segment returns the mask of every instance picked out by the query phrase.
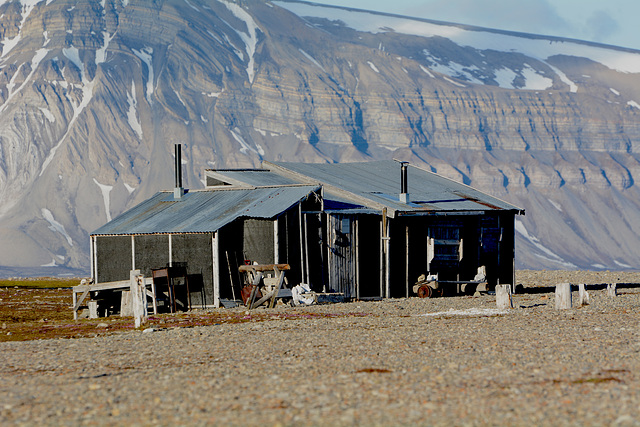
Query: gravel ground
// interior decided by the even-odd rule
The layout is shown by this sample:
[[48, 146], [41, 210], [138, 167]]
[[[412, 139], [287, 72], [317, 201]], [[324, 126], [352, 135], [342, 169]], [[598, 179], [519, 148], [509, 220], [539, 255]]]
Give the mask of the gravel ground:
[[[590, 289], [590, 306], [560, 311], [554, 309], [554, 294], [533, 292], [514, 295], [514, 309], [498, 313], [493, 296], [387, 300], [295, 308], [281, 306], [269, 311], [269, 321], [125, 332], [101, 337], [0, 343], [0, 425], [368, 425], [606, 425], [621, 426], [640, 425], [640, 287], [623, 287], [614, 299], [595, 286]], [[518, 272], [518, 282], [545, 284], [566, 281], [559, 271], [541, 279]], [[573, 283], [605, 283], [582, 276]], [[632, 283], [633, 277], [614, 281]]]

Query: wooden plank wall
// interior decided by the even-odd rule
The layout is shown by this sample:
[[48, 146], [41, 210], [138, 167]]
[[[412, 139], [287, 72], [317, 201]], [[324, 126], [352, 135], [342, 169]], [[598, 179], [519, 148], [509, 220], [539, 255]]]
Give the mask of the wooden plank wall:
[[355, 242], [355, 228], [352, 216], [346, 215], [328, 215], [329, 261], [329, 287], [335, 291], [343, 293], [346, 298], [356, 297], [356, 275], [355, 270], [356, 266], [354, 242]]

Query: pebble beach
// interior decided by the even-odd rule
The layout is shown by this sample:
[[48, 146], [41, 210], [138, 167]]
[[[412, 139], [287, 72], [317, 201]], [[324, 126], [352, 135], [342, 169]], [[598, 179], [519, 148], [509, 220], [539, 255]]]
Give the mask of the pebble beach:
[[[253, 310], [269, 316], [243, 323], [190, 327], [140, 329], [86, 338], [0, 342], [0, 425], [109, 425], [366, 426], [424, 425], [429, 426], [516, 426], [549, 425], [640, 426], [640, 289], [636, 275], [616, 273], [572, 277], [568, 272], [518, 272], [518, 278], [525, 292], [513, 295], [513, 309], [497, 310], [495, 295], [467, 296], [428, 299], [412, 298], [299, 307], [280, 306]], [[536, 292], [536, 287], [564, 282], [588, 283], [589, 305], [556, 311], [552, 292]], [[613, 298], [597, 283], [624, 283]], [[253, 314], [240, 307], [231, 310]]]

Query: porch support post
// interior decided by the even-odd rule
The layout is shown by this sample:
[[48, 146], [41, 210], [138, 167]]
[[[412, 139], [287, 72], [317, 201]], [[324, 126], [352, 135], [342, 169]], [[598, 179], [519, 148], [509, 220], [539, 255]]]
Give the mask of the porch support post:
[[408, 298], [409, 296], [409, 291], [410, 287], [409, 280], [410, 279], [409, 272], [409, 227], [408, 223], [405, 227], [405, 231], [406, 237], [405, 236], [406, 252], [405, 273], [406, 289], [406, 293], [405, 297]]
[[384, 251], [385, 253], [385, 297], [390, 299], [390, 282], [391, 278], [390, 253], [390, 231], [389, 222], [387, 216], [387, 209], [383, 208], [382, 216], [383, 228]]
[[219, 233], [217, 230], [212, 236], [212, 265], [214, 300], [214, 306], [219, 309], [220, 306], [220, 280], [219, 245]]
[[135, 259], [135, 236], [133, 235], [131, 235], [131, 247], [132, 265], [131, 270], [136, 270]]
[[[91, 279], [92, 277], [94, 283], [97, 283], [97, 274], [96, 251], [96, 236], [91, 235], [93, 236], [90, 236], [90, 249], [91, 275]], [[74, 292], [74, 296], [75, 298], [75, 294]]]

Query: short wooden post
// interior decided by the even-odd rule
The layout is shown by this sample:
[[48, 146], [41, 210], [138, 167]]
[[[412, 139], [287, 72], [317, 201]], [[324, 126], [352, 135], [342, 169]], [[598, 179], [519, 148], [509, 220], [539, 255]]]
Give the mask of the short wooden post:
[[97, 305], [97, 301], [89, 301], [88, 303], [89, 315], [89, 319], [94, 319], [98, 318]]
[[607, 284], [607, 295], [610, 297], [616, 297], [617, 295], [617, 283]]
[[579, 306], [582, 306], [589, 305], [589, 295], [586, 289], [586, 285], [584, 284], [578, 284], [579, 296]]
[[141, 276], [139, 270], [130, 270], [130, 286], [131, 300], [135, 325], [136, 329], [142, 325], [140, 324], [146, 323], [147, 318], [146, 301], [146, 293], [143, 276]]
[[513, 308], [513, 303], [512, 299], [511, 286], [509, 285], [496, 285], [496, 303], [498, 309], [502, 309]]
[[556, 285], [555, 296], [555, 309], [570, 309], [572, 306], [572, 302], [571, 283], [562, 283]]
[[133, 316], [132, 302], [131, 297], [131, 291], [122, 291], [121, 296], [120, 317], [126, 317]]

